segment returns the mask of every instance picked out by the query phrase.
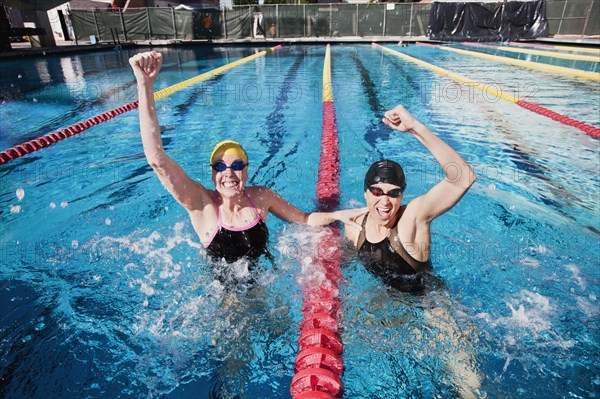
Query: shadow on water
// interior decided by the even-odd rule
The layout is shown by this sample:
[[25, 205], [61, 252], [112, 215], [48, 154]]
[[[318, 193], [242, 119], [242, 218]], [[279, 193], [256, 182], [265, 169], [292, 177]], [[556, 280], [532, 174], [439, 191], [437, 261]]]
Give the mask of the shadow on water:
[[[261, 143], [267, 150], [267, 155], [256, 169], [255, 172], [249, 180], [249, 184], [255, 184], [260, 170], [266, 170], [266, 166], [271, 162], [280, 151], [284, 144], [283, 140], [287, 132], [285, 125], [285, 112], [289, 106], [289, 95], [298, 75], [298, 71], [304, 59], [305, 53], [298, 54], [293, 63], [286, 74], [275, 101], [275, 109], [266, 117], [266, 123], [267, 137], [259, 139]], [[298, 145], [297, 142], [293, 149], [287, 153], [284, 159], [293, 154], [297, 151]], [[278, 176], [285, 168], [285, 161], [279, 163], [280, 167], [277, 173]], [[264, 183], [268, 186], [277, 176], [273, 176], [270, 181]], [[264, 175], [261, 180], [265, 180]]]
[[370, 125], [364, 135], [364, 139], [377, 154], [379, 160], [384, 158], [383, 154], [377, 147], [377, 141], [381, 140], [385, 141], [389, 140], [390, 134], [390, 129], [386, 126], [382, 124], [380, 120], [385, 112], [385, 110], [378, 98], [376, 86], [371, 77], [371, 75], [355, 52], [352, 53], [352, 58], [359, 71], [363, 89], [367, 98], [367, 102], [374, 116], [374, 120]]

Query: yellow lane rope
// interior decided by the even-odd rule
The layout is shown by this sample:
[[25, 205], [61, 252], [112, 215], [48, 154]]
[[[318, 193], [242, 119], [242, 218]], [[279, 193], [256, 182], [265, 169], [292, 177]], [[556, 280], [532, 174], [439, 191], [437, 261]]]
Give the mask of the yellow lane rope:
[[476, 52], [448, 47], [421, 43], [423, 45], [436, 47], [436, 48], [461, 54], [476, 57], [510, 65], [518, 66], [530, 69], [539, 70], [554, 73], [567, 75], [595, 81], [600, 81], [600, 73], [595, 72], [583, 71], [577, 69], [555, 66], [551, 65], [520, 60]]
[[573, 51], [591, 53], [600, 54], [600, 48], [582, 47], [571, 46], [551, 45], [544, 45], [532, 44], [516, 42], [509, 42], [510, 45], [521, 46], [538, 47], [551, 48], [560, 51]]
[[259, 52], [238, 60], [214, 69], [166, 88], [158, 91], [154, 93], [154, 99], [159, 99], [198, 82], [204, 80], [208, 79], [214, 76], [219, 75], [228, 70], [234, 68], [259, 57], [263, 56], [282, 47], [279, 45]]
[[546, 51], [530, 49], [522, 49], [514, 48], [506, 46], [501, 46], [485, 45], [473, 43], [462, 43], [463, 45], [476, 47], [493, 49], [510, 52], [543, 56], [579, 61], [600, 62], [600, 54], [594, 56], [571, 54], [558, 53], [553, 51]]
[[494, 85], [485, 85], [469, 78], [463, 76], [446, 70], [418, 59], [405, 54], [374, 43], [373, 46], [380, 48], [384, 51], [408, 61], [424, 67], [444, 76], [448, 77], [454, 80], [476, 88], [486, 92], [496, 97], [515, 103], [519, 101], [519, 99], [509, 94], [505, 93]]
[[322, 102], [333, 102], [333, 93], [331, 81], [330, 60], [330, 46], [327, 44], [323, 70], [322, 91]]

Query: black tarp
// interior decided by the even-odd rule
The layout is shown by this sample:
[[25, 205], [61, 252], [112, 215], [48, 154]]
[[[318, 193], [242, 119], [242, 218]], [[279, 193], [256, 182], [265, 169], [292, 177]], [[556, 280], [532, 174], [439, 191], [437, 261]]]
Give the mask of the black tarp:
[[519, 39], [534, 39], [540, 37], [546, 37], [548, 33], [548, 24], [545, 11], [545, 0], [537, 0], [537, 1], [485, 3], [479, 2], [453, 3], [441, 2], [434, 2], [432, 8], [430, 16], [430, 38], [435, 40], [454, 41], [513, 41]]

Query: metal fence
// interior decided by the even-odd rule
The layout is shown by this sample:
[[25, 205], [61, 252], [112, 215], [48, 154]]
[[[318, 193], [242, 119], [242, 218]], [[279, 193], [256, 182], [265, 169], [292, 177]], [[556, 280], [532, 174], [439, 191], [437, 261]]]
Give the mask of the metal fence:
[[[239, 39], [254, 37], [292, 38], [309, 37], [378, 37], [401, 36], [428, 36], [431, 3], [390, 3], [356, 4], [336, 3], [332, 4], [291, 4], [236, 6], [230, 9], [176, 10], [172, 8], [151, 8], [120, 10], [70, 10], [70, 16], [78, 40], [89, 40], [93, 35], [98, 41], [172, 39], [189, 40], [210, 38]], [[547, 0], [546, 7], [550, 35], [574, 35], [595, 36], [600, 35], [599, 0]], [[212, 26], [209, 30], [204, 27], [203, 20], [207, 14], [211, 18]]]
[[569, 35], [596, 36], [600, 35], [600, 0], [550, 0], [546, 2], [546, 14], [549, 26], [549, 33], [552, 35]]

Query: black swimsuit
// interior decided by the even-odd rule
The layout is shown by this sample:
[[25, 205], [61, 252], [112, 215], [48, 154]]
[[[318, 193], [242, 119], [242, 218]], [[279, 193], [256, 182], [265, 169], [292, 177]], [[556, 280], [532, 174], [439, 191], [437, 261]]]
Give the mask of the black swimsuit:
[[254, 209], [256, 216], [253, 222], [242, 228], [230, 226], [225, 226], [222, 222], [221, 214], [215, 197], [215, 205], [217, 205], [218, 219], [218, 224], [211, 240], [206, 246], [206, 251], [209, 256], [216, 260], [224, 259], [227, 263], [231, 263], [243, 258], [251, 260], [255, 260], [264, 254], [268, 254], [267, 245], [269, 235], [267, 227], [251, 198], [244, 191], [244, 194]]
[[379, 243], [370, 243], [366, 238], [365, 227], [368, 214], [363, 218], [362, 228], [357, 242], [358, 254], [359, 259], [371, 273], [380, 278], [383, 282], [392, 287], [402, 291], [414, 292], [423, 290], [427, 274], [422, 272], [431, 271], [431, 263], [429, 260], [424, 262], [414, 259], [406, 250], [398, 238], [397, 223], [391, 230], [387, 237]]

